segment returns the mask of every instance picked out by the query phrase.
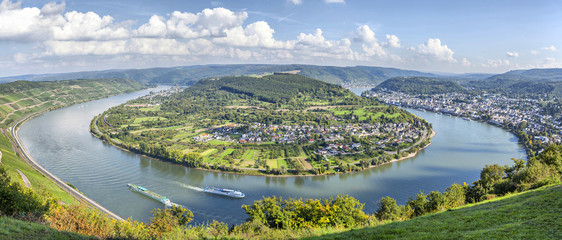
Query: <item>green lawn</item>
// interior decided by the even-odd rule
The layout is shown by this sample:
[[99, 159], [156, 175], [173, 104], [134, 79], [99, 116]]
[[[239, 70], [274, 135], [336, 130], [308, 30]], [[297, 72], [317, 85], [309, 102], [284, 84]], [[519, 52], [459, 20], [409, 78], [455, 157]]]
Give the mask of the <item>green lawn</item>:
[[201, 155], [201, 156], [206, 157], [211, 155], [219, 151], [217, 150], [219, 149], [211, 148], [209, 149], [208, 149], [202, 152]]
[[287, 162], [283, 159], [277, 159], [277, 164], [278, 168], [279, 168], [283, 166], [286, 168], [288, 168]]
[[245, 151], [242, 157], [243, 160], [254, 160], [254, 157], [256, 150], [250, 149], [246, 151]]
[[134, 123], [141, 123], [147, 121], [162, 121], [167, 119], [163, 117], [138, 117], [140, 118], [135, 118]]
[[229, 148], [222, 152], [220, 156], [223, 157], [224, 157], [231, 154], [234, 150], [235, 149], [231, 149]]
[[562, 239], [562, 185], [555, 185], [526, 192], [466, 206], [401, 222], [396, 222], [374, 227], [367, 227], [360, 229], [314, 237], [314, 239]]

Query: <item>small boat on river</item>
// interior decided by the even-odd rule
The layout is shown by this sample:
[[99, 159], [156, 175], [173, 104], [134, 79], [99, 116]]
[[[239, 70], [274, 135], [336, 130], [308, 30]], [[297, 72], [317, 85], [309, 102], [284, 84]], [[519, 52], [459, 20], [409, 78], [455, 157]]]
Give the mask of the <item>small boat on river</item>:
[[235, 190], [227, 189], [212, 187], [207, 187], [203, 189], [203, 192], [230, 197], [235, 198], [244, 198], [245, 196], [245, 194], [239, 191]]

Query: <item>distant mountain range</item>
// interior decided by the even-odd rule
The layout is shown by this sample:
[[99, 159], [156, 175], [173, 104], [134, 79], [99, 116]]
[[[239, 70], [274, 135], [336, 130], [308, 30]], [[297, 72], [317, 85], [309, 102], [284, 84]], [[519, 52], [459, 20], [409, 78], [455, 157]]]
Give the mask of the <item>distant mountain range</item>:
[[[547, 94], [562, 97], [562, 68], [546, 69], [514, 70], [498, 75], [477, 73], [458, 74], [442, 73], [431, 73], [391, 68], [364, 66], [343, 67], [329, 66], [303, 65], [298, 64], [286, 65], [260, 64], [244, 64], [230, 65], [201, 65], [165, 68], [133, 69], [94, 71], [54, 74], [26, 75], [0, 78], [0, 82], [6, 82], [18, 80], [43, 81], [77, 79], [122, 78], [134, 80], [146, 84], [192, 85], [202, 79], [227, 76], [260, 75], [278, 72], [289, 72], [335, 84], [351, 84], [355, 83], [377, 85], [388, 79], [404, 77], [423, 77], [427, 80], [429, 78], [439, 81], [453, 81], [469, 89], [498, 93], [519, 94]], [[434, 81], [426, 81], [427, 85], [424, 91], [439, 84], [440, 91], [458, 90], [457, 85], [451, 88]], [[408, 81], [403, 81], [399, 84], [408, 84]], [[414, 82], [418, 87], [421, 82]]]
[[560, 99], [562, 98], [562, 69], [531, 69], [529, 70], [517, 70], [481, 78], [484, 74], [468, 75], [470, 74], [444, 77], [395, 77], [387, 80], [378, 85], [374, 90], [387, 89], [412, 94], [440, 94], [444, 93], [472, 91], [477, 92], [500, 93], [515, 96], [525, 97], [548, 96], [554, 96]]
[[54, 74], [28, 75], [0, 78], [0, 81], [13, 81], [18, 80], [41, 81], [76, 79], [117, 78], [121, 78], [132, 79], [147, 84], [170, 84], [191, 85], [202, 79], [214, 77], [250, 75], [259, 75], [277, 72], [287, 72], [291, 71], [304, 76], [336, 84], [356, 82], [376, 85], [387, 79], [392, 77], [413, 76], [436, 77], [440, 75], [415, 71], [391, 68], [360, 66], [348, 67], [323, 66], [307, 65], [284, 65], [250, 64], [243, 64], [239, 65], [201, 65], [180, 67], [166, 68], [135, 69], [94, 71]]

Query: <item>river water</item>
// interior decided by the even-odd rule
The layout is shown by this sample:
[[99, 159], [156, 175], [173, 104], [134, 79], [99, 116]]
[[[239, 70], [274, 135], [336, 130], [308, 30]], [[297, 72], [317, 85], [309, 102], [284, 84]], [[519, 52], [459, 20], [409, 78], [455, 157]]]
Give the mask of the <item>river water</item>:
[[[479, 172], [487, 164], [512, 165], [510, 158], [525, 158], [525, 151], [517, 142], [516, 136], [499, 128], [473, 121], [468, 121], [460, 118], [413, 110], [408, 110], [432, 123], [437, 134], [432, 140], [432, 145], [413, 158], [385, 165], [360, 172], [328, 176], [302, 177], [271, 177], [238, 175], [197, 170], [155, 160], [118, 149], [90, 135], [88, 128], [92, 118], [110, 107], [147, 94], [148, 90], [76, 105], [48, 112], [26, 122], [19, 132], [20, 138], [32, 156], [45, 168], [65, 181], [71, 183], [88, 196], [122, 217], [149, 222], [151, 209], [164, 207], [160, 203], [127, 189], [126, 183], [137, 184], [168, 197], [174, 202], [185, 206], [194, 213], [196, 222], [205, 222], [214, 219], [232, 224], [242, 223], [247, 217], [241, 206], [271, 195], [298, 198], [325, 198], [347, 193], [365, 204], [365, 212], [374, 213], [381, 197], [388, 196], [395, 198], [400, 204], [404, 204], [408, 198], [423, 190], [427, 193], [434, 190], [444, 191], [452, 183], [471, 183], [479, 178]], [[247, 196], [243, 199], [232, 199], [200, 192], [200, 187], [213, 186], [242, 190]], [[353, 89], [357, 93], [365, 89]]]

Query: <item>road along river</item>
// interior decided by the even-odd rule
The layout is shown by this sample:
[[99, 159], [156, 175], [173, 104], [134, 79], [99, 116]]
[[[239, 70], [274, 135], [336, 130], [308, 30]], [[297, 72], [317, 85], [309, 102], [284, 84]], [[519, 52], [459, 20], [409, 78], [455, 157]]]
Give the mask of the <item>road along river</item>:
[[[128, 190], [127, 183], [137, 184], [163, 195], [193, 211], [197, 222], [204, 222], [214, 219], [232, 224], [243, 222], [247, 217], [241, 206], [271, 195], [298, 198], [325, 198], [342, 194], [349, 194], [365, 204], [365, 212], [374, 212], [381, 197], [390, 196], [402, 204], [422, 189], [427, 193], [434, 190], [444, 191], [451, 183], [471, 183], [479, 178], [480, 170], [487, 164], [512, 165], [510, 157], [525, 158], [525, 153], [514, 135], [499, 128], [478, 122], [464, 120], [460, 118], [413, 110], [409, 111], [429, 121], [437, 134], [432, 140], [432, 145], [413, 158], [385, 165], [360, 172], [328, 176], [282, 178], [238, 175], [197, 170], [155, 160], [115, 148], [92, 136], [88, 130], [91, 119], [108, 108], [146, 94], [148, 90], [80, 104], [45, 113], [28, 121], [21, 126], [19, 133], [22, 142], [34, 159], [46, 169], [64, 181], [71, 183], [88, 196], [108, 209], [124, 218], [131, 216], [136, 220], [149, 221], [151, 209], [164, 207], [154, 200]], [[247, 196], [243, 199], [232, 199], [199, 192], [205, 185], [242, 190]]]

